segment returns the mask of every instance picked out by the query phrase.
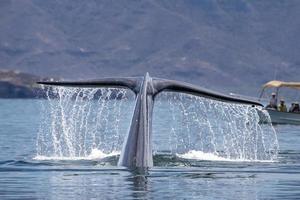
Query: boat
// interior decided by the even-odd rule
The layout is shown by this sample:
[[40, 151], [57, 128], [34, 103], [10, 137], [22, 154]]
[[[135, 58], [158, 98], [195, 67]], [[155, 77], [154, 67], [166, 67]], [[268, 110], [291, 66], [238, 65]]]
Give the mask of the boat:
[[[300, 125], [300, 113], [290, 112], [285, 112], [279, 111], [273, 108], [269, 108], [265, 107], [264, 109], [267, 110], [270, 116], [272, 124], [287, 124]], [[278, 102], [279, 92], [282, 88], [286, 88], [300, 90], [300, 82], [286, 82], [275, 80], [272, 81], [270, 81], [263, 85], [261, 93], [259, 97], [259, 101], [262, 101], [262, 98], [264, 94], [267, 89], [275, 89], [276, 96]]]

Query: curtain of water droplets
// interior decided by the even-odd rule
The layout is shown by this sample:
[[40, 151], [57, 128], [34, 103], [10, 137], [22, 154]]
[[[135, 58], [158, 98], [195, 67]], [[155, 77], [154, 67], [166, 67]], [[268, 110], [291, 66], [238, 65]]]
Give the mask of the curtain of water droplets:
[[[215, 155], [230, 159], [253, 160], [272, 160], [276, 159], [278, 148], [276, 133], [272, 126], [268, 115], [261, 110], [247, 105], [231, 104], [190, 95], [168, 92], [164, 92], [156, 97], [153, 119], [153, 149], [157, 152], [167, 151], [172, 153], [183, 154], [192, 150], [215, 154]], [[130, 124], [135, 102], [133, 93], [124, 89], [75, 88], [53, 87], [52, 89], [48, 88], [48, 100], [43, 102], [43, 115], [37, 142], [37, 150], [38, 156], [57, 157], [87, 157], [93, 149], [97, 149], [106, 154], [116, 151], [120, 151]], [[268, 124], [259, 124], [260, 119], [259, 115], [263, 115]]]
[[134, 94], [130, 91], [124, 89], [92, 88], [79, 88], [51, 87], [47, 88], [48, 100], [42, 102], [43, 112], [43, 117], [38, 136], [37, 145], [37, 154], [41, 156], [56, 157], [85, 157], [89, 155], [93, 149], [98, 149], [105, 153], [110, 153], [116, 151], [120, 151], [123, 143], [124, 138], [128, 130], [134, 105]]
[[[234, 104], [226, 103], [205, 98], [184, 94], [165, 92], [156, 97], [154, 112], [153, 126], [154, 150], [158, 152], [165, 151], [173, 153], [184, 154], [191, 150], [200, 151], [207, 153], [211, 153], [215, 155], [230, 159], [251, 160], [273, 160], [277, 158], [278, 148], [277, 136], [275, 131], [270, 122], [269, 115], [261, 109], [253, 107], [249, 105]], [[263, 115], [265, 120], [267, 119], [267, 124], [261, 124], [259, 115]]]

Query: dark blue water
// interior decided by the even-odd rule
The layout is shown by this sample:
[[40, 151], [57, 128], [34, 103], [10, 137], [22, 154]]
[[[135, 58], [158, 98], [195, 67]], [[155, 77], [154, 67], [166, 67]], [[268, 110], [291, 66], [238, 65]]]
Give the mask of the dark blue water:
[[147, 172], [139, 172], [116, 166], [117, 158], [112, 157], [105, 161], [90, 160], [72, 161], [63, 161], [47, 160], [41, 161], [32, 159], [36, 156], [36, 148], [37, 134], [41, 117], [40, 102], [36, 100], [0, 100], [0, 199], [201, 199], [300, 199], [300, 126], [276, 126], [280, 148], [278, 162], [244, 162], [198, 161], [184, 160], [166, 156], [154, 156], [154, 162], [155, 166]]

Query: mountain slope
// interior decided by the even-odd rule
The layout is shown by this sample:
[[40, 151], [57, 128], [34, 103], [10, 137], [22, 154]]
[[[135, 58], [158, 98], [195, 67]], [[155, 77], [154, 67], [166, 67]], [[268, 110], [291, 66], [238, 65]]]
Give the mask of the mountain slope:
[[41, 1], [37, 0], [1, 0], [0, 5], [0, 66], [4, 69], [16, 69], [36, 75], [62, 77], [68, 79], [83, 79], [107, 76], [123, 76], [142, 75], [147, 71], [154, 76], [177, 79], [193, 83], [216, 90], [233, 91], [248, 95], [255, 95], [261, 84], [273, 78], [299, 81], [300, 19], [300, 2], [296, 0], [284, 1], [260, 1], [234, 0], [230, 1], [218, 0], [126, 0], [122, 1], [112, 0], [93, 1], [65, 0], [56, 1], [50, 0]]

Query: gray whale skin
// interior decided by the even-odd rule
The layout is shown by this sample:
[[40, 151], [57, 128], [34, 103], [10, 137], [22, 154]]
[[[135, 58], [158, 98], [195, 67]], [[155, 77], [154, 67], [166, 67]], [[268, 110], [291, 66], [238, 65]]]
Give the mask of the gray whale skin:
[[136, 95], [136, 103], [129, 131], [125, 140], [118, 164], [119, 166], [123, 166], [131, 168], [147, 168], [153, 166], [152, 143], [151, 141], [152, 133], [152, 115], [155, 96], [162, 91], [168, 91], [186, 93], [193, 95], [200, 96], [220, 101], [233, 103], [248, 104], [255, 106], [262, 106], [259, 102], [247, 100], [247, 99], [233, 97], [192, 85], [187, 83], [171, 80], [150, 77], [147, 72], [144, 77], [113, 78], [104, 78], [96, 80], [75, 82], [64, 81], [60, 82], [46, 82], [44, 81], [37, 84], [41, 84], [53, 86], [78, 87], [99, 87], [126, 88], [132, 90]]

